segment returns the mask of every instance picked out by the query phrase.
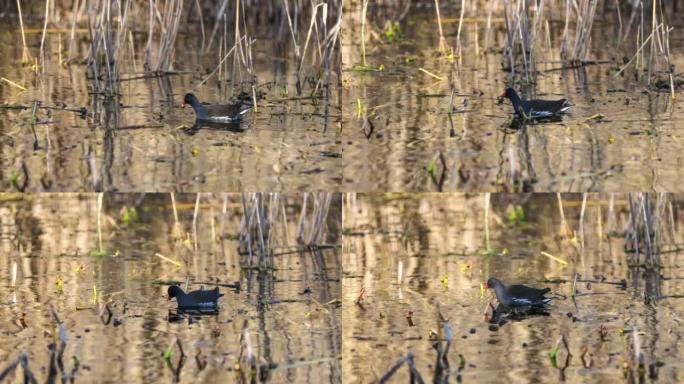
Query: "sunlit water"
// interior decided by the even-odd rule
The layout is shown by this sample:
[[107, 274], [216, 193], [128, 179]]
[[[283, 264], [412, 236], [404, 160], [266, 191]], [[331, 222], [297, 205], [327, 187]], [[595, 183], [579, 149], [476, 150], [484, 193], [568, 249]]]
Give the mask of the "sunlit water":
[[[32, 109], [0, 109], [0, 160], [4, 171], [0, 183], [1, 190], [52, 191], [238, 191], [243, 190], [294, 191], [310, 189], [337, 191], [341, 182], [341, 149], [338, 139], [340, 112], [337, 88], [337, 65], [332, 62], [329, 95], [309, 79], [318, 79], [319, 66], [311, 63], [313, 45], [309, 45], [307, 59], [301, 68], [302, 94], [296, 93], [298, 63], [288, 29], [263, 28], [264, 14], [256, 11], [247, 21], [253, 44], [254, 75], [258, 84], [258, 108], [247, 114], [241, 125], [215, 129], [203, 129], [187, 134], [195, 122], [192, 108], [181, 109], [184, 93], [194, 92], [203, 103], [220, 104], [231, 99], [231, 77], [236, 83], [245, 82], [244, 91], [251, 94], [250, 76], [243, 68], [237, 69], [233, 78], [233, 57], [227, 58], [228, 69], [219, 70], [201, 86], [202, 81], [217, 67], [223, 32], [221, 27], [209, 51], [202, 53], [201, 26], [195, 17], [183, 20], [176, 43], [173, 69], [180, 74], [163, 77], [143, 77], [146, 38], [145, 26], [134, 27], [135, 63], [127, 52], [119, 66], [121, 74], [120, 97], [112, 106], [113, 115], [107, 117], [101, 103], [92, 103], [92, 81], [87, 80], [85, 60], [89, 51], [88, 29], [77, 29], [73, 63], [62, 65], [68, 58], [69, 30], [49, 30], [46, 37], [46, 64], [35, 73], [32, 67], [20, 65], [22, 50], [20, 29], [13, 24], [0, 27], [0, 70], [2, 76], [28, 89], [24, 91], [3, 82], [0, 88], [0, 103], [31, 107], [36, 100], [45, 105], [87, 110], [86, 117], [74, 112], [39, 109], [36, 118], [37, 148], [31, 126]], [[39, 56], [41, 31], [27, 33], [27, 43], [33, 56]], [[204, 44], [208, 46], [214, 19], [212, 14], [205, 19], [206, 36]], [[27, 28], [42, 25], [42, 19], [25, 16]], [[147, 12], [146, 6], [134, 5], [132, 12]], [[105, 135], [105, 127], [116, 128], [111, 136]], [[309, 23], [302, 23], [303, 38]], [[132, 50], [128, 41], [123, 49]], [[15, 177], [18, 187], [11, 182]]]
[[[0, 203], [1, 238], [4, 256], [0, 262], [0, 360], [3, 368], [23, 352], [28, 353], [29, 366], [40, 383], [48, 377], [49, 357], [48, 345], [53, 342], [53, 325], [48, 307], [51, 303], [63, 323], [68, 338], [63, 360], [66, 371], [71, 372], [76, 357], [80, 366], [74, 377], [76, 382], [110, 381], [125, 382], [171, 382], [174, 376], [162, 355], [178, 337], [185, 353], [185, 361], [179, 372], [180, 382], [232, 382], [251, 375], [244, 363], [247, 352], [241, 345], [241, 335], [246, 332], [262, 378], [275, 382], [340, 382], [340, 310], [334, 301], [341, 295], [336, 249], [313, 253], [288, 253], [276, 256], [276, 271], [262, 275], [242, 269], [236, 241], [241, 215], [240, 195], [230, 195], [223, 236], [219, 232], [222, 199], [203, 198], [198, 221], [198, 251], [196, 256], [186, 234], [190, 232], [195, 196], [177, 195], [182, 236], [180, 240], [173, 238], [174, 224], [169, 195], [109, 195], [105, 197], [103, 244], [106, 256], [88, 255], [99, 248], [96, 222], [97, 200], [94, 196], [34, 196]], [[190, 290], [221, 284], [220, 310], [216, 315], [176, 318], [176, 302], [167, 298], [167, 286], [154, 281], [180, 281], [184, 285], [186, 277], [191, 277]], [[141, 221], [124, 225], [119, 209], [136, 207]], [[113, 317], [107, 325], [100, 318], [100, 304], [109, 302]], [[301, 199], [292, 197], [286, 205], [289, 217], [296, 217]], [[174, 346], [170, 362], [177, 367], [181, 352]], [[155, 252], [181, 263], [181, 268], [156, 257]], [[19, 373], [10, 375], [10, 382], [24, 382]], [[339, 207], [336, 214], [331, 207], [331, 220], [339, 222]], [[288, 223], [288, 233], [296, 233], [295, 221]], [[329, 233], [324, 238], [335, 242], [338, 234]], [[241, 290], [229, 288], [236, 283], [241, 283]], [[11, 279], [16, 264], [16, 281]]]
[[[564, 196], [564, 211], [570, 231], [579, 235], [561, 238], [561, 220], [555, 195], [493, 195], [489, 213], [491, 253], [485, 252], [483, 195], [469, 197], [461, 194], [404, 196], [362, 194], [346, 200], [343, 248], [343, 375], [351, 382], [376, 382], [400, 359], [410, 352], [414, 354], [416, 367], [425, 381], [432, 381], [436, 358], [431, 331], [444, 338], [439, 313], [446, 319], [453, 332], [453, 342], [448, 354], [450, 381], [505, 382], [546, 382], [558, 380], [560, 372], [551, 365], [549, 354], [562, 334], [568, 342], [572, 357], [565, 373], [567, 382], [624, 382], [624, 365], [634, 353], [633, 330], [637, 330], [647, 379], [662, 382], [682, 382], [682, 325], [684, 309], [682, 301], [684, 271], [678, 262], [681, 252], [662, 253], [661, 278], [648, 290], [659, 292], [653, 300], [645, 300], [643, 270], [629, 269], [630, 254], [625, 253], [623, 232], [627, 226], [628, 214], [624, 195], [616, 195], [610, 212], [610, 196], [590, 194], [584, 218], [584, 246], [582, 250], [579, 221], [581, 197]], [[506, 323], [492, 331], [484, 313], [492, 315], [487, 303], [497, 304], [493, 292], [481, 291], [481, 284], [493, 275], [507, 284], [521, 283], [538, 287], [550, 287], [554, 294], [565, 295], [568, 299], [552, 301], [548, 316], [537, 316]], [[681, 199], [678, 195], [673, 206], [675, 221], [673, 240], [671, 233], [663, 234], [663, 249], [675, 249], [682, 239]], [[539, 282], [547, 279], [572, 281], [575, 271], [585, 280], [626, 281], [626, 289], [607, 283], [578, 283], [576, 300], [571, 299], [572, 283]], [[408, 382], [409, 370], [404, 365], [393, 378], [397, 382]], [[524, 220], [509, 219], [509, 212], [516, 206], [523, 208]], [[558, 366], [564, 366], [566, 353], [562, 346], [557, 358]], [[567, 265], [542, 255], [542, 251], [564, 261]], [[586, 353], [587, 368], [580, 358], [585, 347]], [[355, 304], [360, 294], [363, 298], [360, 306]], [[603, 342], [600, 335], [603, 326], [606, 332]], [[403, 278], [398, 281], [400, 262]]]
[[[444, 154], [446, 168], [442, 191], [623, 191], [642, 190], [681, 191], [682, 138], [681, 123], [684, 113], [680, 95], [673, 103], [668, 92], [657, 92], [646, 86], [646, 81], [635, 81], [634, 63], [620, 76], [615, 76], [625, 56], [630, 60], [634, 51], [632, 40], [622, 43], [623, 50], [615, 50], [618, 22], [613, 12], [595, 19], [589, 53], [589, 59], [606, 60], [610, 63], [563, 70], [558, 59], [564, 22], [551, 2], [546, 2], [546, 15], [553, 15], [549, 31], [550, 49], [543, 29], [543, 41], [536, 51], [538, 75], [527, 79], [535, 85], [522, 87], [519, 75], [514, 86], [529, 93], [532, 98], [557, 99], [566, 98], [573, 106], [561, 122], [550, 122], [511, 129], [513, 109], [508, 99], [501, 104], [496, 99], [510, 83], [502, 51], [505, 35], [503, 17], [495, 12], [487, 51], [485, 47], [487, 7], [474, 14], [468, 6], [461, 32], [462, 51], [451, 58], [438, 53], [439, 33], [432, 1], [422, 1], [423, 7], [413, 6], [403, 19], [398, 19], [404, 8], [385, 7], [369, 3], [365, 62], [381, 71], [359, 71], [354, 68], [363, 62], [361, 54], [361, 7], [356, 4], [345, 10], [345, 33], [343, 37], [344, 183], [346, 189], [356, 191], [437, 191], [443, 168], [436, 156]], [[447, 45], [456, 47], [460, 9], [442, 2], [443, 29]], [[672, 62], [676, 68], [684, 67], [682, 34], [671, 34]], [[390, 43], [385, 34], [387, 21], [398, 22], [403, 33]], [[455, 91], [453, 100], [454, 112], [450, 120], [448, 113], [452, 86]], [[679, 31], [684, 23], [675, 14], [670, 21]], [[426, 170], [435, 163], [435, 182]]]

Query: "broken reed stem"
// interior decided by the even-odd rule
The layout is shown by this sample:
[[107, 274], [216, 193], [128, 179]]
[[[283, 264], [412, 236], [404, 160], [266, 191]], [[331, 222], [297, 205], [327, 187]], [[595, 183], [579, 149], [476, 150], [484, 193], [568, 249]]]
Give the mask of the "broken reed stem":
[[161, 33], [159, 44], [159, 51], [157, 57], [157, 62], [155, 67], [155, 71], [167, 71], [172, 67], [175, 43], [183, 7], [183, 0], [169, 0], [165, 2]]
[[72, 19], [70, 35], [67, 61], [71, 60], [74, 47], [75, 37], [75, 32], [77, 20], [80, 15], [80, 12], [78, 12], [80, 3], [80, 0], [73, 1], [72, 15]]
[[580, 221], [579, 225], [580, 233], [580, 244], [582, 249], [584, 249], [584, 218], [586, 207], [588, 194], [583, 192], [583, 196], [580, 214]]
[[266, 262], [267, 259], [265, 243], [264, 239], [266, 226], [268, 225], [267, 219], [264, 217], [262, 221], [263, 207], [263, 193], [259, 192], [260, 193], [255, 193], [253, 200], [255, 205], [257, 221], [257, 228], [259, 237], [260, 261], [260, 265], [263, 266], [267, 265]]
[[[464, 17], [465, 7], [465, 0], [462, 0], [461, 4], [461, 8], [458, 27], [457, 34], [457, 38], [456, 40], [459, 47], [461, 46], [461, 34], [463, 21]], [[440, 24], [440, 34], [441, 32], [441, 22]]]
[[315, 25], [316, 19], [318, 12], [318, 8], [323, 6], [325, 9], [326, 3], [320, 3], [313, 7], [310, 23], [301, 57], [299, 59], [299, 63], [297, 73], [298, 78], [299, 78], [301, 70], [303, 66], [303, 63], [311, 36], [313, 30]]
[[172, 237], [175, 239], [181, 239], [183, 236], [182, 228], [179, 220], [177, 208], [176, 203], [175, 195], [172, 191], [170, 194], [172, 206], [172, 209], [174, 217], [174, 225], [172, 231]]
[[241, 341], [241, 349], [239, 359], [240, 366], [243, 364], [243, 360], [248, 369], [242, 371], [249, 373], [248, 374], [252, 377], [256, 377], [257, 369], [256, 357], [254, 354], [250, 334], [249, 332], [247, 320], [245, 320], [241, 334], [240, 343]]
[[361, 26], [361, 46], [362, 60], [362, 64], [364, 67], [367, 66], [366, 58], [365, 41], [365, 35], [366, 15], [367, 11], [368, 3], [369, 0], [364, 0], [363, 3], [362, 9]]
[[17, 0], [17, 5], [19, 16], [20, 25], [22, 36], [23, 49], [22, 50], [22, 58], [21, 60], [22, 64], [27, 64], [32, 61], [32, 57], [27, 47], [23, 22], [22, 10], [21, 9], [20, 0]]
[[[221, 67], [221, 66], [228, 57], [235, 51], [236, 47], [235, 44], [224, 56], [217, 65], [212, 72], [209, 73], [200, 83], [196, 85], [193, 89], [197, 89], [201, 86], [215, 74]], [[244, 36], [243, 39], [245, 38]]]
[[556, 193], [559, 206], [559, 210], [561, 218], [561, 226], [560, 233], [562, 237], [567, 237], [570, 233], [565, 217], [564, 212], [561, 193]]
[[422, 68], [419, 68], [420, 71], [438, 80], [444, 80], [444, 78], [433, 73], [421, 67]]
[[[649, 54], [648, 75], [647, 82], [650, 86], [651, 81], [653, 66], [654, 57], [655, 51], [655, 46], [656, 38], [652, 39], [651, 38], [651, 42]], [[651, 31], [656, 31], [656, 14], [657, 0], [652, 0], [652, 22]]]
[[[643, 50], [647, 43], [652, 39], [654, 35], [659, 29], [664, 28], [662, 23], [657, 26], [655, 31], [650, 34], [641, 44], [637, 51], [629, 61], [621, 67], [619, 71], [614, 74], [614, 77], [618, 77], [639, 55]], [[673, 28], [669, 27], [666, 30], [668, 34]]]
[[601, 243], [603, 242], [603, 224], [602, 213], [602, 209], [601, 205], [598, 206], [597, 225], [597, 233], [600, 244]]
[[306, 214], [308, 198], [309, 193], [305, 192], [303, 195], [303, 200], [302, 207], [298, 224], [298, 225], [296, 238], [299, 244], [304, 243], [304, 235], [306, 219]]
[[493, 8], [495, 1], [489, 1], [488, 4], [489, 5], [486, 25], [486, 29], [484, 45], [484, 50], [485, 54], [488, 50], [491, 30], [491, 22], [492, 18]]
[[[233, 57], [233, 72], [231, 77], [231, 81], [233, 84], [231, 87], [231, 92], [233, 92], [234, 88], [234, 83], [236, 79], [235, 73], [237, 69], [240, 74], [240, 83], [242, 80], [242, 73], [241, 68], [239, 65], [239, 59], [238, 55], [242, 53], [242, 48], [241, 44], [239, 23], [240, 11], [240, 0], [235, 0], [235, 20], [234, 22], [235, 26], [234, 37], [235, 41], [234, 45], [236, 48], [236, 53]], [[227, 17], [224, 17], [224, 32], [227, 28]], [[224, 33], [226, 37], [223, 41], [227, 43], [228, 38], [227, 37], [227, 33]], [[227, 51], [227, 45], [223, 48]]]
[[491, 249], [490, 244], [489, 220], [489, 212], [490, 200], [491, 194], [488, 192], [484, 194], [484, 220], [485, 238], [485, 242], [486, 250], [488, 251]]
[[[444, 36], [442, 26], [440, 13], [439, 0], [435, 0], [435, 4], [437, 19], [438, 26], [440, 37], [439, 44], [439, 48], [438, 48], [440, 52], [446, 52], [447, 48], [447, 44], [445, 39]], [[460, 32], [460, 27], [459, 30]]]
[[200, 200], [201, 193], [197, 193], [195, 207], [193, 215], [193, 219], [192, 223], [193, 229], [193, 247], [195, 254], [197, 257], [198, 247], [197, 222], [199, 212]]
[[45, 18], [42, 35], [41, 40], [40, 52], [41, 58], [41, 68], [43, 71], [45, 66], [44, 62], [45, 60], [44, 49], [44, 44], [45, 40], [48, 21], [49, 13], [49, 8], [50, 0], [46, 0], [45, 11]]
[[195, 4], [198, 11], [199, 18], [202, 35], [201, 46], [200, 53], [204, 52], [205, 46], [205, 40], [206, 36], [204, 24], [203, 19], [202, 8], [201, 8], [199, 0], [195, 0]]
[[8, 79], [4, 77], [0, 77], [0, 81], [3, 81], [14, 87], [26, 92], [27, 88], [19, 84]]
[[102, 212], [103, 198], [104, 194], [102, 193], [98, 193], [97, 200], [97, 220], [98, 242], [98, 246], [99, 252], [103, 252], [102, 241], [102, 222], [101, 217], [102, 215], [101, 210]]
[[292, 21], [289, 8], [289, 0], [282, 0], [284, 4], [288, 22], [289, 27], [291, 36], [293, 41], [295, 57], [298, 59], [300, 55], [300, 52], [299, 47], [297, 43], [297, 40]]
[[171, 263], [175, 265], [179, 268], [183, 266], [178, 262], [167, 257], [159, 253], [154, 253], [155, 256], [158, 257], [163, 260]]
[[540, 251], [542, 255], [560, 263], [565, 266], [569, 265], [568, 264], [566, 261], [550, 254], [544, 251]]

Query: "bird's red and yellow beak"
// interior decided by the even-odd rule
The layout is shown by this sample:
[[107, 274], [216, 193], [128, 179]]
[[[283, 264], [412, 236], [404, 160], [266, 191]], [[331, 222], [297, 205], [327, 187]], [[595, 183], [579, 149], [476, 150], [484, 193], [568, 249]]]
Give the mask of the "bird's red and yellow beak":
[[187, 104], [186, 104], [184, 100], [181, 105], [182, 108], [185, 108]]
[[484, 289], [488, 289], [491, 287], [485, 282], [483, 285]]

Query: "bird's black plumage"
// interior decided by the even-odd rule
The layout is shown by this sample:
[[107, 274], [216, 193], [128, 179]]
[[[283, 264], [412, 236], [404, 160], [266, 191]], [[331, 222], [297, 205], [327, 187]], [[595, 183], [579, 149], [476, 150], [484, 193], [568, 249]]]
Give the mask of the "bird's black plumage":
[[495, 290], [498, 301], [502, 304], [508, 307], [519, 307], [542, 306], [549, 302], [552, 299], [545, 297], [545, 294], [549, 292], [550, 288], [539, 289], [522, 285], [511, 285], [507, 287], [500, 281], [493, 277], [488, 279], [486, 286]]
[[507, 88], [501, 97], [505, 97], [512, 101], [515, 112], [518, 116], [533, 119], [540, 119], [551, 118], [565, 113], [570, 107], [570, 105], [566, 99], [556, 100], [522, 100], [513, 88]]
[[189, 93], [184, 96], [183, 106], [189, 104], [195, 112], [197, 121], [200, 121], [216, 123], [235, 123], [239, 121], [245, 113], [251, 109], [251, 105], [245, 105], [241, 100], [234, 103], [219, 105], [210, 105], [201, 103], [197, 97], [193, 93]]
[[178, 286], [173, 285], [168, 288], [169, 300], [176, 298], [179, 308], [187, 308], [210, 309], [216, 308], [218, 305], [218, 299], [224, 295], [219, 292], [219, 288], [217, 287], [212, 290], [199, 290], [186, 293]]

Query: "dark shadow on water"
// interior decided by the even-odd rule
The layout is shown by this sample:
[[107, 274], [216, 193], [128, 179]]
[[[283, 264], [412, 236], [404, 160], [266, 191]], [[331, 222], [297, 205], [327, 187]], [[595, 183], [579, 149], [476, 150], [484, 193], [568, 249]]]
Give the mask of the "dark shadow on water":
[[555, 116], [547, 118], [543, 118], [529, 119], [524, 118], [514, 115], [514, 116], [507, 128], [511, 130], [517, 131], [525, 127], [539, 125], [547, 123], [559, 123], [563, 121], [562, 116]]
[[218, 131], [224, 131], [237, 133], [241, 133], [245, 131], [249, 128], [249, 123], [244, 120], [232, 123], [218, 123], [196, 120], [194, 125], [189, 128], [182, 128], [182, 132], [189, 136], [193, 136], [199, 132], [202, 129]]
[[494, 310], [490, 318], [489, 323], [500, 327], [504, 325], [509, 321], [521, 321], [528, 318], [536, 316], [550, 316], [549, 310], [548, 306], [533, 306], [513, 308], [509, 308], [501, 304], [499, 304]]
[[179, 323], [185, 321], [187, 318], [188, 324], [192, 324], [196, 322], [201, 320], [202, 317], [218, 317], [219, 309], [187, 309], [180, 308], [176, 309], [169, 309], [167, 317], [167, 321], [170, 323]]

